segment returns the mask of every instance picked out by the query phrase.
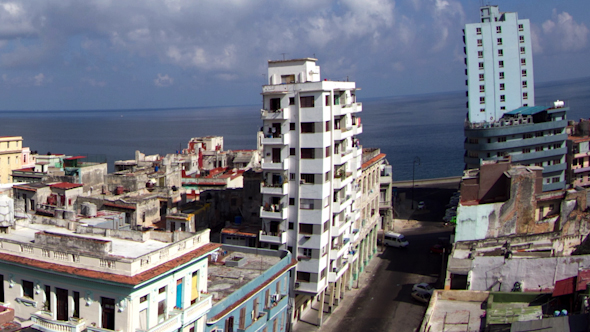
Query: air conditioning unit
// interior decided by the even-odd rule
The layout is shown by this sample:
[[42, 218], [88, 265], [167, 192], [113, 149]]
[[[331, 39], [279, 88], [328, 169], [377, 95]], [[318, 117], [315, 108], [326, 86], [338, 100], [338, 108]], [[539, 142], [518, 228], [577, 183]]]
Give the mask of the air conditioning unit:
[[294, 285], [294, 288], [297, 289], [300, 287], [300, 283], [298, 282], [297, 281]]

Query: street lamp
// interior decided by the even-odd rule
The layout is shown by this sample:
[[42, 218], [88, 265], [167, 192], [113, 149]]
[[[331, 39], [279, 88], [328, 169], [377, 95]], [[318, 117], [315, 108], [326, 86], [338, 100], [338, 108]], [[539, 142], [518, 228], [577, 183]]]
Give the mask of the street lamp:
[[415, 174], [415, 170], [416, 162], [420, 167], [420, 158], [417, 156], [416, 156], [413, 161], [413, 168], [412, 187], [412, 202], [411, 207], [413, 211], [414, 208], [414, 190]]

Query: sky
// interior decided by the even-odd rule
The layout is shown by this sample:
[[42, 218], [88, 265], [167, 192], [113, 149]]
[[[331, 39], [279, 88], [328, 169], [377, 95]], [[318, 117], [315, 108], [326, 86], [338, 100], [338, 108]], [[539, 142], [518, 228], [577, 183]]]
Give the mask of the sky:
[[[362, 90], [357, 94], [359, 99], [366, 98], [465, 90], [462, 31], [465, 24], [478, 21], [482, 0], [211, 0], [74, 0], [10, 1], [0, 0], [0, 110], [86, 110], [248, 105], [261, 104], [260, 87], [266, 83], [267, 60], [317, 57], [323, 79], [355, 81]], [[535, 79], [537, 83], [590, 76], [590, 0], [498, 0], [484, 3], [498, 5], [501, 12], [518, 12], [520, 18], [530, 19], [532, 25]]]

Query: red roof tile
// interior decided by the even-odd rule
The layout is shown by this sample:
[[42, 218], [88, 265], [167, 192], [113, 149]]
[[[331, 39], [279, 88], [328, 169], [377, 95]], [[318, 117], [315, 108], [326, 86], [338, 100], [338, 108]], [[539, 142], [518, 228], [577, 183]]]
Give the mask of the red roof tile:
[[62, 183], [58, 183], [50, 185], [50, 187], [54, 188], [63, 189], [67, 189], [65, 190], [81, 187], [83, 187], [83, 184], [78, 184], [66, 182], [60, 182]]
[[381, 159], [385, 158], [386, 154], [382, 153], [380, 153], [380, 154], [366, 162], [362, 164], [362, 169], [367, 168], [367, 167]]
[[112, 282], [130, 285], [137, 285], [165, 273], [170, 270], [189, 262], [193, 259], [203, 256], [219, 248], [222, 244], [214, 243], [208, 243], [201, 247], [179, 257], [175, 258], [144, 272], [131, 276], [120, 275], [112, 273], [103, 272], [46, 262], [34, 259], [8, 254], [4, 254], [0, 256], [0, 261], [29, 266], [46, 270], [56, 271], [55, 272], [75, 275], [94, 279], [98, 279]]

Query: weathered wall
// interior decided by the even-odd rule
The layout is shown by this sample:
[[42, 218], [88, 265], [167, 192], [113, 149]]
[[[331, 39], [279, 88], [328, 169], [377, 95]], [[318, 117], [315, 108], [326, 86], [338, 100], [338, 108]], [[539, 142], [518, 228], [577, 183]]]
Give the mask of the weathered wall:
[[35, 244], [38, 245], [48, 246], [56, 249], [63, 248], [67, 248], [75, 251], [80, 250], [86, 252], [90, 252], [98, 254], [109, 254], [112, 250], [112, 241], [104, 240], [69, 235], [46, 232], [37, 232], [35, 235]]
[[470, 290], [486, 291], [488, 290], [509, 292], [517, 281], [521, 283], [523, 290], [529, 291], [552, 290], [556, 281], [572, 277], [577, 275], [579, 269], [586, 269], [590, 268], [590, 255], [579, 255], [581, 256], [537, 258], [526, 259], [522, 258], [512, 259], [506, 259], [502, 256], [479, 256], [474, 258], [471, 270], [468, 277]]
[[80, 167], [79, 171], [81, 183], [84, 184], [84, 192], [89, 192], [92, 187], [96, 188], [102, 186], [105, 180], [105, 176], [108, 172], [106, 163], [100, 163], [100, 164], [84, 166], [85, 167]]
[[136, 191], [145, 188], [149, 177], [144, 173], [139, 173], [131, 175], [123, 174], [109, 174], [105, 176], [105, 182], [107, 186], [107, 190], [110, 192], [114, 192], [117, 187], [122, 187], [130, 191]]
[[493, 203], [487, 204], [466, 206], [459, 204], [457, 211], [457, 221], [455, 231], [455, 241], [462, 241], [477, 240], [486, 238], [490, 224], [497, 225], [497, 221], [500, 215], [500, 211], [503, 204], [501, 203]]

